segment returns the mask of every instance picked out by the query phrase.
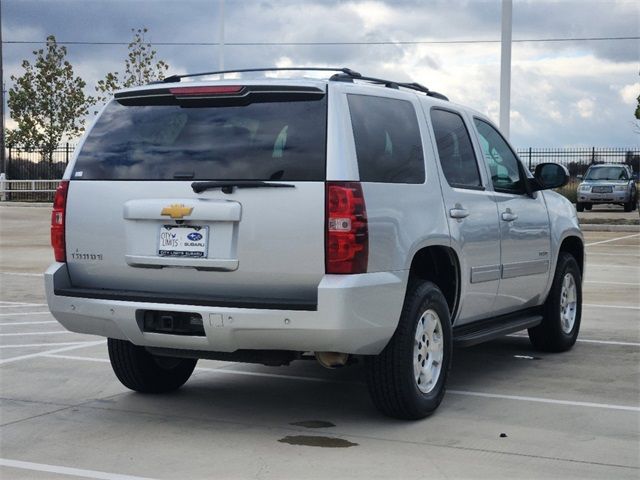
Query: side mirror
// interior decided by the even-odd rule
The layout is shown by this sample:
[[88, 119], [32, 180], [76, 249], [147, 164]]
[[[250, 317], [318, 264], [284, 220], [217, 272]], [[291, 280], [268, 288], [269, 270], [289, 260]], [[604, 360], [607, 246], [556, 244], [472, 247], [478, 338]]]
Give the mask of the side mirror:
[[569, 182], [569, 173], [566, 167], [555, 163], [541, 163], [536, 166], [534, 174], [534, 180], [531, 186], [533, 191], [559, 188], [565, 185]]
[[575, 177], [579, 180], [581, 180], [585, 177], [581, 174], [580, 174]]

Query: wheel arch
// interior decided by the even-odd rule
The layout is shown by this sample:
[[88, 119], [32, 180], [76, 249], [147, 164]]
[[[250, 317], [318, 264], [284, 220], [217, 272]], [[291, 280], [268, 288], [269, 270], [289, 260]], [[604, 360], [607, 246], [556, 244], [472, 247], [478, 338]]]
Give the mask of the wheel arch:
[[442, 292], [447, 302], [451, 316], [452, 324], [458, 310], [459, 304], [461, 284], [460, 279], [460, 263], [455, 250], [448, 246], [438, 245], [430, 245], [422, 248], [415, 252], [411, 264], [409, 272], [409, 283], [418, 279], [432, 282], [438, 286]]
[[577, 236], [571, 235], [564, 238], [561, 243], [559, 248], [559, 252], [565, 252], [571, 254], [575, 259], [578, 264], [580, 271], [581, 277], [585, 276], [584, 275], [584, 264], [585, 260], [584, 249], [584, 244], [582, 239]]

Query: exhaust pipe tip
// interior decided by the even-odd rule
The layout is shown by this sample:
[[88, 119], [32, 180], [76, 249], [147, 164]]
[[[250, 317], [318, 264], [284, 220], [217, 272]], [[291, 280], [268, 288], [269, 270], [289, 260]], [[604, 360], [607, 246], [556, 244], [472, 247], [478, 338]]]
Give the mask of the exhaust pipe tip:
[[349, 358], [349, 354], [345, 353], [333, 352], [314, 352], [315, 357], [319, 364], [326, 368], [331, 369], [338, 368], [344, 366], [347, 362]]

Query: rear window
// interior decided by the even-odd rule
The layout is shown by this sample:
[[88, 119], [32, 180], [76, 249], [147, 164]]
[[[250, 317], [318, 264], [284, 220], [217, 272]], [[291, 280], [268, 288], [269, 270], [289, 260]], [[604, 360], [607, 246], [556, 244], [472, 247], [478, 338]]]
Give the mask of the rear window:
[[109, 104], [89, 134], [79, 154], [71, 177], [76, 180], [240, 180], [324, 181], [325, 177], [326, 113], [326, 95], [321, 94], [315, 99], [300, 100], [294, 94], [291, 100], [232, 105], [212, 106], [212, 102], [159, 105], [137, 104], [126, 106], [115, 100]]
[[408, 183], [424, 183], [425, 172], [421, 139], [415, 110], [410, 101], [371, 96], [349, 94], [348, 99], [360, 177], [362, 182]]
[[607, 180], [611, 181], [618, 180], [628, 180], [629, 178], [626, 170], [622, 167], [594, 167], [589, 170], [585, 178], [587, 180]]

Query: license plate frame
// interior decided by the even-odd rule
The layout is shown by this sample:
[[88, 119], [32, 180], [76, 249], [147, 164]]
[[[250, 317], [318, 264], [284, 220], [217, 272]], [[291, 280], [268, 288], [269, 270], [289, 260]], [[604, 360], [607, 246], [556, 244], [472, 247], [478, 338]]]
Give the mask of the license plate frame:
[[[209, 227], [197, 225], [171, 225], [165, 224], [160, 226], [158, 232], [156, 254], [161, 257], [178, 258], [207, 258], [208, 254], [209, 236]], [[200, 234], [200, 238], [188, 238], [190, 234], [196, 237]]]

